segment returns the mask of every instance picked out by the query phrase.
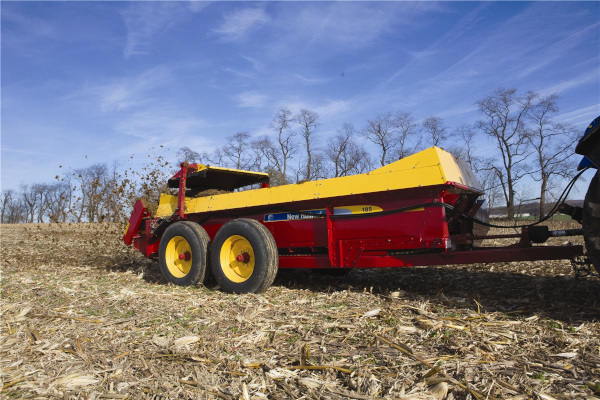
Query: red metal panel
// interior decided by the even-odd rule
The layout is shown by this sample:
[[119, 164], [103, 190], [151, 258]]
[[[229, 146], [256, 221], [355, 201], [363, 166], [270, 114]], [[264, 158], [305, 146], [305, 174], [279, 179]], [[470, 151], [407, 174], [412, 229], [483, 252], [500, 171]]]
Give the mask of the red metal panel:
[[134, 237], [137, 233], [142, 219], [148, 216], [147, 208], [142, 200], [139, 200], [135, 203], [134, 208], [129, 220], [128, 228], [124, 235], [122, 239], [127, 246], [131, 245]]
[[340, 266], [339, 257], [341, 256], [341, 252], [339, 246], [338, 248], [339, 242], [335, 235], [335, 224], [331, 217], [334, 212], [334, 207], [330, 205], [327, 205], [326, 210], [326, 220], [327, 228], [328, 246], [329, 260], [331, 265], [335, 267]]
[[178, 198], [178, 207], [177, 211], [180, 218], [185, 219], [185, 196], [186, 186], [187, 170], [188, 166], [187, 162], [181, 163], [181, 176], [179, 181]]
[[[501, 262], [526, 261], [568, 259], [583, 255], [583, 246], [540, 246], [525, 248], [482, 248], [470, 251], [461, 251], [433, 254], [381, 255], [373, 255], [363, 252], [356, 264], [357, 268], [403, 267], [414, 266], [444, 265]], [[280, 256], [280, 268], [331, 268], [327, 255], [314, 255], [312, 256]]]
[[[261, 222], [271, 231], [279, 249], [308, 248], [324, 248], [337, 250], [331, 254], [339, 260], [333, 265], [341, 265], [343, 259], [355, 259], [355, 255], [345, 246], [343, 241], [371, 239], [392, 240], [385, 248], [390, 250], [424, 248], [442, 248], [448, 236], [448, 229], [444, 207], [439, 206], [400, 213], [386, 214], [379, 215], [375, 213], [366, 217], [352, 218], [319, 218], [288, 220], [270, 222], [265, 220], [265, 214], [327, 208], [321, 199], [300, 204], [294, 203], [275, 209], [264, 207], [262, 212], [247, 210], [245, 215], [229, 212], [230, 217], [224, 217], [222, 213], [216, 218], [206, 220], [211, 214], [185, 215], [191, 220], [195, 220], [203, 225], [211, 238], [215, 236], [221, 225], [233, 218], [243, 217], [256, 219]], [[446, 195], [450, 204], [456, 202], [460, 196], [456, 194], [451, 194], [447, 186], [441, 185], [436, 187], [418, 188], [405, 190], [328, 199], [329, 208], [353, 205], [373, 205], [388, 211], [420, 203], [425, 203]], [[350, 254], [344, 255], [347, 250]]]
[[[318, 199], [281, 205], [275, 210], [267, 206], [250, 209], [223, 211], [218, 213], [184, 214], [184, 202], [186, 166], [182, 165], [180, 177], [179, 215], [202, 224], [212, 239], [223, 224], [234, 218], [252, 218], [261, 222], [270, 230], [281, 252], [280, 268], [328, 268], [332, 267], [363, 268], [392, 267], [542, 260], [549, 259], [568, 259], [583, 254], [583, 246], [545, 246], [529, 247], [527, 242], [503, 248], [482, 248], [466, 251], [451, 251], [445, 247], [450, 236], [448, 221], [455, 223], [457, 218], [440, 206], [430, 206], [423, 209], [389, 214], [374, 214], [362, 217], [337, 217], [332, 214], [333, 208], [354, 205], [374, 205], [386, 211], [434, 201], [447, 203], [464, 212], [471, 208], [478, 194], [461, 187], [444, 185], [368, 194], [343, 196], [325, 201]], [[128, 233], [138, 249], [148, 256], [156, 256], [160, 240], [151, 237], [152, 220], [148, 219], [142, 236], [138, 235], [140, 221], [148, 216], [144, 208], [141, 212], [136, 202]], [[326, 218], [294, 219], [275, 221], [265, 221], [265, 214], [320, 209], [327, 208]], [[463, 238], [473, 234], [471, 225], [462, 225], [460, 229], [453, 227], [453, 239]], [[415, 254], [401, 254], [411, 251]]]

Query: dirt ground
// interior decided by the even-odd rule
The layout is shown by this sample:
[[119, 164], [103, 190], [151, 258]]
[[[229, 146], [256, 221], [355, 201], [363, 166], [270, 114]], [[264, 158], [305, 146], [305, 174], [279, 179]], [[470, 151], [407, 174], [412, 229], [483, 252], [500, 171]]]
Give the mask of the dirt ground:
[[273, 287], [261, 295], [229, 295], [212, 288], [166, 286], [155, 264], [120, 243], [121, 226], [101, 224], [1, 225], [1, 398], [170, 399], [362, 399], [375, 398], [406, 399], [525, 398], [552, 399], [600, 397], [600, 279], [594, 276], [575, 279], [569, 261], [353, 271], [344, 277], [321, 276], [307, 271], [281, 271]]

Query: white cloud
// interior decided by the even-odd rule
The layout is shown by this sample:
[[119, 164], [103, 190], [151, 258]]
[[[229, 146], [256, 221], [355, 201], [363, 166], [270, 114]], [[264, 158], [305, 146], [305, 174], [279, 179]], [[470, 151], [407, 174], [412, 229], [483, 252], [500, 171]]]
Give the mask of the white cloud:
[[[570, 89], [592, 82], [598, 83], [600, 80], [600, 78], [597, 70], [592, 70], [585, 74], [566, 80], [560, 82], [556, 84], [543, 89], [538, 92], [542, 95], [548, 95], [554, 93], [561, 93]], [[596, 89], [599, 86], [595, 85]]]
[[586, 40], [592, 35], [597, 34], [597, 28], [600, 24], [597, 22], [576, 31], [563, 39], [554, 43], [550, 46], [543, 48], [536, 56], [537, 61], [527, 65], [523, 68], [517, 76], [520, 78], [524, 78], [559, 59], [563, 58], [568, 52]]
[[329, 117], [338, 115], [349, 110], [351, 103], [350, 101], [342, 100], [329, 100], [326, 104], [316, 107], [315, 110], [318, 114], [324, 117]]
[[585, 107], [584, 107], [565, 113], [559, 115], [553, 118], [561, 122], [574, 124], [577, 126], [585, 125], [592, 121], [596, 117], [600, 114], [600, 103]]
[[109, 119], [115, 133], [135, 138], [129, 145], [120, 146], [119, 153], [138, 152], [140, 148], [145, 149], [150, 145], [161, 144], [167, 146], [180, 147], [184, 144], [198, 148], [207, 148], [210, 141], [206, 135], [206, 129], [212, 126], [204, 119], [188, 107], [177, 104], [173, 100], [165, 98], [161, 89], [170, 85], [173, 81], [173, 75], [169, 69], [161, 66], [150, 69], [135, 76], [120, 79], [100, 85], [88, 86], [70, 97], [81, 104], [81, 97], [97, 105], [99, 109]]
[[2, 19], [4, 23], [11, 22], [20, 28], [21, 33], [30, 36], [39, 36], [57, 38], [57, 30], [55, 25], [51, 22], [52, 20], [45, 18], [39, 18], [32, 15], [34, 14], [25, 14], [19, 13], [5, 5], [2, 8]]
[[252, 91], [245, 91], [235, 96], [235, 98], [238, 102], [238, 106], [243, 107], [262, 108], [266, 103], [269, 98], [265, 95]]
[[134, 55], [146, 54], [150, 52], [151, 40], [156, 36], [167, 30], [173, 26], [180, 20], [191, 13], [198, 12], [202, 10], [210, 4], [209, 2], [189, 2], [186, 4], [179, 2], [157, 1], [147, 1], [143, 2], [132, 2], [122, 13], [123, 20], [127, 29], [127, 33], [124, 50], [124, 56], [128, 58]]
[[239, 70], [228, 66], [226, 67], [222, 67], [223, 72], [227, 72], [237, 76], [249, 79], [254, 79], [254, 75], [251, 71]]
[[427, 47], [419, 51], [415, 51], [409, 52], [410, 58], [406, 64], [405, 64], [389, 78], [383, 83], [383, 87], [389, 85], [392, 81], [401, 76], [408, 70], [412, 68], [419, 68], [420, 66], [429, 64], [434, 57], [439, 57], [439, 53], [445, 49], [451, 48], [453, 44], [466, 35], [470, 34], [474, 26], [479, 19], [482, 12], [489, 7], [491, 3], [483, 3], [464, 16], [451, 28], [435, 41]]
[[216, 33], [225, 41], [239, 41], [245, 39], [249, 33], [270, 21], [270, 17], [263, 9], [257, 8], [247, 8], [243, 9], [239, 9], [230, 14], [225, 15], [223, 23], [217, 28], [212, 31]]
[[294, 77], [307, 84], [316, 84], [325, 83], [331, 81], [331, 78], [312, 77], [308, 77], [301, 74], [295, 73], [297, 74], [293, 74]]
[[443, 118], [448, 118], [471, 113], [477, 111], [477, 106], [470, 104], [463, 104], [443, 111], [437, 114], [438, 117]]
[[278, 22], [281, 29], [292, 32], [307, 44], [320, 43], [334, 44], [345, 47], [357, 47], [366, 45], [385, 32], [397, 31], [401, 26], [413, 25], [419, 21], [418, 16], [426, 12], [440, 9], [442, 7], [435, 3], [404, 2], [401, 7], [395, 4], [360, 2], [344, 2], [320, 3], [306, 6], [298, 12], [294, 9], [293, 13], [288, 14], [285, 19]]
[[153, 99], [151, 91], [165, 85], [172, 80], [172, 74], [166, 67], [156, 67], [143, 72], [137, 76], [118, 79], [108, 83], [87, 86], [69, 97], [73, 98], [84, 97], [89, 98], [98, 103], [101, 112], [108, 112], [121, 111], [149, 104]]
[[119, 140], [118, 153], [122, 155], [131, 154], [141, 154], [146, 155], [151, 147], [157, 148], [158, 144], [165, 147], [161, 151], [164, 155], [171, 149], [176, 149], [185, 146], [201, 151], [213, 151], [221, 137], [210, 136], [210, 131], [214, 126], [188, 108], [180, 108], [164, 104], [158, 104], [130, 113], [120, 115], [113, 127], [115, 133], [122, 135]]
[[251, 64], [254, 69], [259, 72], [263, 71], [264, 67], [263, 63], [254, 58], [240, 54], [239, 56], [245, 60], [250, 64]]
[[188, 5], [189, 9], [193, 12], [199, 12], [203, 10], [211, 4], [211, 1], [197, 0], [189, 0]]
[[116, 124], [116, 130], [123, 134], [147, 140], [153, 142], [158, 142], [165, 145], [179, 144], [184, 143], [182, 139], [194, 136], [200, 136], [199, 133], [209, 125], [206, 122], [192, 113], [173, 108], [154, 107], [147, 109], [138, 111], [127, 115]]
[[[464, 17], [449, 31], [424, 51], [435, 53], [435, 59], [430, 56], [411, 59], [387, 80], [383, 81], [369, 96], [376, 102], [381, 102], [381, 96], [389, 96], [392, 102], [401, 102], [402, 107], [411, 107], [423, 105], [432, 100], [449, 96], [457, 96], [456, 100], [466, 104], [466, 98], [474, 102], [481, 94], [481, 90], [489, 90], [489, 84], [497, 86], [529, 88], [536, 80], [525, 78], [539, 71], [546, 72], [553, 68], [552, 75], [565, 71], [560, 62], [569, 51], [586, 40], [597, 28], [597, 22], [576, 31], [567, 22], [551, 30], [552, 34], [531, 22], [541, 23], [536, 19], [542, 9], [540, 3], [535, 3], [506, 21], [501, 20], [487, 29], [479, 32], [477, 37], [473, 35], [473, 22], [479, 22], [479, 13], [489, 7], [489, 2], [476, 8], [469, 16]], [[598, 79], [597, 70], [564, 81], [542, 90], [532, 87], [542, 94], [564, 91]], [[449, 117], [457, 116], [452, 109], [444, 113]], [[561, 18], [569, 20], [570, 16], [561, 14]], [[461, 39], [459, 48], [456, 42], [456, 38]], [[463, 113], [458, 106], [459, 114], [467, 114], [469, 110]], [[433, 71], [425, 76], [423, 71]], [[488, 81], [490, 76], [494, 76], [493, 81]], [[436, 64], [435, 70], [431, 67]]]
[[338, 99], [339, 100], [328, 100], [324, 103], [320, 104], [312, 103], [301, 101], [289, 101], [280, 103], [280, 107], [286, 107], [291, 110], [294, 114], [299, 112], [302, 109], [307, 109], [317, 113], [321, 119], [331, 119], [334, 117], [339, 117], [341, 114], [350, 110], [352, 103], [351, 101]]
[[28, 150], [10, 148], [5, 146], [0, 146], [0, 151], [3, 152], [7, 152], [20, 154], [33, 155], [40, 155], [44, 153], [40, 152], [36, 152]]

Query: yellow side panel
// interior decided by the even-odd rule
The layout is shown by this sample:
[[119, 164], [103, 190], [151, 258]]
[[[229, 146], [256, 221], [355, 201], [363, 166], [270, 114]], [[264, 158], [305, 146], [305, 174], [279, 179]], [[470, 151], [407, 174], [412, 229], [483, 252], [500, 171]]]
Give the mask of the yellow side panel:
[[260, 176], [268, 177], [269, 175], [267, 173], [251, 171], [228, 168], [212, 166], [201, 164], [197, 164], [197, 171], [201, 171], [206, 169], [222, 171], [233, 172], [239, 174], [245, 175]]
[[[196, 213], [284, 203], [307, 200], [337, 197], [347, 195], [360, 194], [425, 186], [437, 185], [452, 181], [465, 184], [465, 180], [457, 163], [451, 155], [440, 148], [433, 147], [364, 174], [287, 185], [269, 188], [264, 188], [197, 198], [185, 198], [186, 213]], [[161, 195], [156, 217], [164, 217], [172, 215], [175, 211], [177, 206], [177, 196]]]
[[[172, 215], [175, 211], [177, 207], [178, 198], [175, 196], [164, 194], [160, 194], [159, 204], [155, 216], [158, 217], [163, 217]], [[186, 199], [186, 209], [187, 207], [188, 197]]]
[[443, 150], [439, 152], [440, 163], [442, 167], [447, 181], [455, 182], [481, 190], [481, 186], [467, 163], [456, 159], [449, 153]]

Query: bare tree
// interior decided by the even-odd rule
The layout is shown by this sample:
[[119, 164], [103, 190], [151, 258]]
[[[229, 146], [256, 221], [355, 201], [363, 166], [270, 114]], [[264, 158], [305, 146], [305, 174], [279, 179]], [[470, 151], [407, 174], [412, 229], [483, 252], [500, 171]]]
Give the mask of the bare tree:
[[316, 157], [317, 152], [315, 148], [316, 142], [315, 132], [319, 124], [318, 120], [319, 118], [318, 114], [310, 110], [302, 109], [295, 118], [300, 127], [300, 135], [302, 138], [305, 151], [305, 162], [301, 165], [299, 170], [303, 180], [314, 180], [320, 173], [320, 167], [322, 164], [322, 157]]
[[36, 222], [40, 223], [44, 223], [44, 217], [48, 208], [49, 204], [48, 197], [48, 192], [49, 188], [47, 184], [40, 183], [32, 184], [32, 189], [38, 198], [37, 205], [36, 218]]
[[48, 186], [47, 199], [48, 197], [48, 208], [47, 212], [50, 222], [67, 222], [68, 212], [70, 207], [71, 195], [71, 189], [70, 182], [66, 182], [57, 182]]
[[[69, 210], [69, 212], [75, 221], [76, 222], [82, 222], [85, 215], [85, 211], [87, 202], [87, 190], [85, 189], [87, 186], [87, 178], [84, 169], [77, 169], [72, 172], [72, 185], [71, 190], [77, 194]], [[131, 173], [135, 174], [135, 170]]]
[[460, 124], [453, 132], [450, 136], [457, 139], [457, 145], [450, 147], [449, 151], [456, 157], [468, 163], [471, 168], [475, 173], [480, 168], [477, 168], [481, 165], [481, 161], [479, 157], [475, 155], [473, 145], [474, 147], [474, 140], [476, 133], [473, 126], [468, 124]]
[[432, 146], [438, 146], [447, 139], [446, 128], [441, 118], [436, 116], [431, 116], [423, 121], [422, 125], [425, 133], [427, 135], [430, 142]]
[[120, 182], [122, 181], [122, 177], [120, 173], [120, 166], [117, 161], [113, 161], [111, 168], [107, 173], [107, 175], [104, 186], [104, 191], [105, 199], [102, 205], [102, 209], [100, 214], [104, 220], [112, 222], [119, 222], [122, 218], [122, 213], [123, 203], [120, 188]]
[[325, 179], [327, 176], [326, 159], [324, 154], [320, 151], [313, 151], [312, 160], [312, 165], [311, 172], [313, 180], [320, 179]]
[[572, 169], [567, 163], [568, 158], [572, 155], [576, 136], [574, 128], [568, 125], [553, 122], [552, 118], [558, 111], [558, 95], [553, 94], [538, 100], [531, 109], [529, 117], [532, 123], [527, 138], [534, 150], [536, 157], [538, 170], [532, 174], [535, 180], [541, 182], [539, 212], [540, 219], [545, 215], [546, 196], [549, 190], [549, 186], [553, 178], [558, 177], [567, 178], [572, 176]]
[[451, 147], [449, 151], [455, 157], [467, 163], [476, 177], [484, 192], [488, 208], [495, 208], [501, 196], [500, 185], [496, 172], [494, 170], [486, 167], [494, 163], [492, 159], [486, 159], [476, 155], [474, 147], [474, 140], [476, 133], [474, 126], [467, 124], [461, 124], [449, 135], [455, 139], [456, 145]]
[[8, 223], [8, 211], [10, 207], [11, 203], [15, 201], [15, 195], [12, 189], [3, 190], [1, 194], [0, 209], [0, 223], [5, 224], [3, 223]]
[[201, 154], [193, 150], [186, 146], [180, 148], [177, 152], [177, 156], [180, 163], [186, 162], [191, 163], [195, 163], [200, 162], [201, 156], [202, 158]]
[[396, 142], [396, 150], [394, 158], [397, 159], [401, 159], [406, 157], [415, 153], [421, 142], [417, 129], [417, 125], [411, 113], [398, 111], [394, 116], [392, 120], [392, 124], [396, 132], [395, 138]]
[[367, 125], [362, 132], [364, 136], [378, 147], [379, 153], [379, 160], [382, 167], [388, 162], [388, 159], [395, 148], [397, 144], [394, 133], [394, 128], [391, 115], [388, 113], [376, 115], [376, 117], [367, 121]]
[[87, 192], [87, 203], [86, 207], [87, 211], [87, 218], [88, 222], [97, 222], [102, 221], [105, 217], [103, 210], [106, 201], [107, 191], [108, 170], [105, 163], [99, 163], [86, 168], [84, 172], [86, 175], [86, 186], [81, 189], [88, 191]]
[[485, 166], [489, 165], [493, 162], [491, 159], [475, 158], [473, 161], [474, 168], [473, 170], [480, 184], [490, 209], [498, 207], [503, 198], [503, 196], [499, 179], [496, 173], [493, 169], [485, 168]]
[[246, 170], [250, 170], [256, 167], [258, 162], [256, 154], [251, 144], [252, 143], [250, 134], [247, 132], [239, 132], [226, 138], [227, 144], [220, 148], [225, 160], [232, 168]]
[[[96, 222], [104, 219], [103, 210], [107, 198], [108, 170], [106, 163], [98, 163], [85, 168], [75, 169], [72, 174], [73, 180], [72, 190], [78, 194], [70, 210], [71, 214], [77, 222], [81, 222], [85, 219], [89, 222]], [[135, 170], [131, 173], [135, 174]], [[142, 174], [138, 174], [142, 177]]]
[[7, 203], [4, 217], [5, 219], [5, 223], [13, 224], [27, 222], [27, 211], [24, 202], [21, 197], [14, 195], [8, 203]]
[[204, 164], [219, 166], [223, 166], [226, 164], [225, 155], [222, 150], [222, 148], [217, 148], [213, 153], [203, 152], [200, 157], [200, 162]]
[[23, 184], [20, 188], [21, 197], [25, 211], [25, 222], [32, 223], [34, 222], [38, 204], [39, 198], [36, 190], [34, 185], [29, 185]]
[[362, 147], [357, 144], [355, 139], [356, 135], [356, 131], [353, 125], [349, 123], [344, 123], [342, 127], [338, 131], [337, 135], [330, 139], [325, 153], [328, 160], [333, 166], [333, 176], [337, 177], [366, 172], [370, 169], [370, 159], [369, 155]]
[[294, 153], [295, 144], [293, 139], [295, 135], [293, 131], [289, 128], [292, 121], [292, 112], [287, 108], [281, 108], [277, 113], [270, 124], [270, 128], [276, 132], [277, 136], [275, 143], [271, 142], [270, 139], [265, 139], [263, 153], [277, 173], [279, 180], [279, 184], [287, 184], [288, 165], [290, 160]]
[[498, 89], [490, 96], [476, 102], [479, 110], [483, 115], [483, 119], [477, 122], [477, 127], [494, 140], [500, 155], [500, 163], [493, 162], [489, 166], [496, 174], [501, 185], [506, 203], [508, 218], [514, 220], [515, 210], [515, 187], [517, 183], [527, 172], [524, 164], [527, 154], [527, 147], [528, 143], [526, 126], [525, 125], [532, 106], [532, 102], [535, 97], [535, 93], [529, 92], [522, 96], [517, 96], [517, 89]]

